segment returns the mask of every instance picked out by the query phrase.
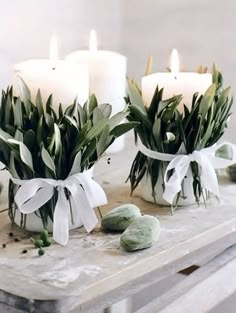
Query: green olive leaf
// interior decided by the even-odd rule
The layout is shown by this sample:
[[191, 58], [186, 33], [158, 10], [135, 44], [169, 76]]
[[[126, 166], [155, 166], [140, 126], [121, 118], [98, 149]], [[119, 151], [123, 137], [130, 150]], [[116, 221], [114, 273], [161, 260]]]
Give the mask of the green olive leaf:
[[25, 102], [29, 100], [31, 100], [31, 93], [28, 87], [23, 79], [19, 76], [17, 76], [17, 81], [20, 92], [20, 96], [23, 101]]
[[55, 175], [56, 175], [56, 171], [55, 164], [53, 160], [47, 150], [43, 147], [42, 148], [41, 153], [42, 159], [45, 164], [54, 174]]
[[213, 103], [214, 97], [215, 97], [216, 89], [216, 84], [212, 84], [207, 90], [203, 96], [200, 105], [199, 109], [199, 113], [202, 117], [206, 117], [205, 116], [210, 107]]
[[68, 176], [70, 176], [78, 173], [81, 172], [81, 151], [79, 151], [76, 155], [74, 159], [72, 167], [70, 172]]
[[7, 139], [8, 143], [16, 145], [20, 146], [19, 147], [20, 157], [23, 163], [27, 165], [32, 171], [33, 172], [34, 172], [32, 156], [31, 153], [27, 147], [24, 143], [14, 139]]
[[109, 125], [106, 125], [98, 141], [96, 146], [97, 152], [98, 157], [99, 157], [103, 154], [106, 149], [108, 141], [110, 130], [110, 129]]
[[128, 123], [122, 123], [119, 125], [115, 126], [112, 130], [110, 134], [116, 137], [117, 138], [121, 136], [129, 131], [133, 129], [139, 125], [141, 124], [138, 122], [130, 122]]

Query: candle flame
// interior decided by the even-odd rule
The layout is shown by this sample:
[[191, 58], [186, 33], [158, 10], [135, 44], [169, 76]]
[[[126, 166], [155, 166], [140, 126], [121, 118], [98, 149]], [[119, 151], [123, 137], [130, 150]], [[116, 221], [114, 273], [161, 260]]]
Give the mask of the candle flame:
[[171, 74], [172, 72], [175, 77], [179, 72], [179, 60], [178, 51], [175, 49], [173, 49], [171, 57]]
[[93, 53], [97, 51], [97, 41], [96, 34], [95, 30], [91, 30], [90, 35], [89, 47], [89, 51]]
[[53, 62], [57, 61], [59, 59], [58, 50], [58, 40], [56, 36], [54, 35], [53, 35], [50, 40], [50, 48], [49, 52], [50, 60]]

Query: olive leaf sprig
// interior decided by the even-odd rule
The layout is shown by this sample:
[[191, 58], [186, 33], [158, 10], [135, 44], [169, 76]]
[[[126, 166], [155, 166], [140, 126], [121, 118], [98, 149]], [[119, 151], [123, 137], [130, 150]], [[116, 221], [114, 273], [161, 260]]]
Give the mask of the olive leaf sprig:
[[[104, 153], [114, 140], [136, 126], [137, 122], [128, 122], [121, 123], [126, 117], [128, 113], [126, 109], [112, 116], [112, 106], [109, 104], [98, 104], [95, 95], [91, 95], [86, 103], [82, 106], [76, 101], [63, 110], [61, 103], [57, 111], [54, 109], [52, 94], [44, 104], [39, 89], [35, 101], [31, 98], [31, 94], [29, 89], [23, 80], [19, 80], [21, 93], [21, 97], [14, 97], [13, 88], [9, 87], [6, 91], [2, 91], [0, 111], [0, 160], [6, 167], [13, 177], [21, 179], [42, 178], [50, 178], [63, 180], [69, 176], [91, 168], [94, 164]], [[48, 216], [53, 217], [52, 212], [40, 210], [41, 217], [46, 224]], [[13, 192], [10, 192], [10, 197], [9, 202], [13, 202]]]
[[31, 100], [30, 91], [22, 80], [20, 81], [22, 93], [21, 97], [14, 97], [12, 86], [2, 93], [0, 112], [0, 161], [4, 163], [7, 168], [14, 177], [22, 179], [28, 179], [34, 177], [64, 179], [74, 173], [81, 172], [92, 167], [95, 162], [101, 157], [114, 140], [136, 126], [138, 122], [127, 122], [120, 124], [128, 114], [126, 109], [112, 116], [112, 106], [109, 104], [104, 104], [98, 105], [96, 98], [93, 94], [83, 107], [75, 101], [63, 111], [61, 104], [57, 113], [53, 107], [53, 103], [52, 94], [44, 106], [39, 89], [37, 94], [35, 104]]
[[[185, 104], [183, 113], [178, 112], [178, 106], [182, 100], [182, 95], [177, 95], [169, 99], [163, 100], [163, 90], [157, 87], [149, 107], [145, 106], [143, 101], [141, 92], [134, 81], [128, 81], [128, 97], [125, 99], [129, 107], [128, 121], [141, 123], [135, 129], [135, 139], [139, 138], [144, 145], [150, 149], [163, 153], [176, 154], [181, 151], [187, 154], [191, 153], [195, 150], [199, 150], [213, 145], [220, 139], [224, 132], [231, 114], [232, 98], [230, 95], [230, 88], [223, 89], [223, 79], [221, 74], [214, 65], [213, 68], [213, 83], [203, 96], [196, 92], [193, 96], [190, 110]], [[138, 152], [132, 165], [128, 179], [131, 181], [131, 194], [139, 184], [146, 173], [150, 174], [152, 187], [152, 194], [155, 202], [155, 187], [159, 174], [163, 174], [166, 164], [163, 162], [149, 158]], [[200, 168], [196, 162], [191, 162], [191, 168], [193, 175], [193, 189], [196, 201], [199, 202], [200, 197], [204, 196], [200, 178]], [[177, 203], [180, 196], [180, 193], [177, 198]]]

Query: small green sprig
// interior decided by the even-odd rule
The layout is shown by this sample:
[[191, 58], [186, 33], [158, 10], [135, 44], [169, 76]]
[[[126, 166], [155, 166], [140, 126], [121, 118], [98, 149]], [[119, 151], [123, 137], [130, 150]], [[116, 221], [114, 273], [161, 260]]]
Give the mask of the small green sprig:
[[50, 238], [49, 237], [48, 231], [45, 228], [40, 234], [40, 235], [39, 239], [35, 239], [31, 238], [31, 240], [36, 248], [38, 248], [38, 255], [41, 256], [45, 254], [45, 247], [49, 247], [51, 244], [52, 243]]
[[[163, 100], [163, 90], [157, 87], [149, 107], [145, 106], [140, 89], [134, 81], [128, 81], [128, 97], [125, 99], [129, 107], [129, 114], [127, 119], [132, 122], [137, 122], [141, 123], [135, 129], [135, 141], [139, 138], [146, 147], [152, 150], [164, 153], [177, 154], [180, 150], [187, 154], [191, 153], [195, 150], [199, 150], [214, 145], [223, 135], [229, 119], [233, 100], [230, 94], [230, 88], [223, 88], [223, 77], [214, 65], [213, 68], [213, 83], [208, 89], [204, 95], [194, 93], [190, 110], [185, 104], [183, 113], [178, 111], [178, 106], [182, 100], [182, 95], [177, 95], [169, 99]], [[133, 162], [128, 179], [131, 181], [131, 194], [139, 184], [146, 173], [150, 175], [151, 179], [153, 200], [155, 201], [155, 187], [159, 174], [163, 174], [166, 167], [166, 163], [156, 160], [147, 157], [140, 152], [138, 152]], [[196, 201], [198, 202], [203, 193], [200, 176], [200, 168], [196, 162], [192, 162], [191, 167], [193, 178], [193, 189]], [[202, 67], [200, 71], [205, 73], [206, 69]], [[180, 196], [180, 193], [177, 197], [177, 203]]]

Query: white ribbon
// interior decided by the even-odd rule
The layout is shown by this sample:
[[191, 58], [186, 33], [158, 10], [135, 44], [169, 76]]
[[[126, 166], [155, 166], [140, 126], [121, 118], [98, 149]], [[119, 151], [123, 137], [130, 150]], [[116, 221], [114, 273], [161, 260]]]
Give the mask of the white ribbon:
[[[164, 182], [165, 188], [163, 195], [163, 199], [172, 204], [176, 195], [181, 191], [181, 185], [184, 178], [185, 177], [190, 166], [190, 163], [195, 161], [200, 165], [201, 169], [200, 175], [203, 188], [214, 194], [219, 198], [219, 190], [217, 177], [215, 169], [221, 169], [229, 166], [236, 163], [236, 146], [228, 142], [223, 142], [207, 148], [198, 151], [196, 150], [190, 154], [177, 154], [177, 155], [162, 153], [155, 151], [149, 149], [139, 142], [138, 147], [139, 151], [148, 157], [158, 160], [163, 161], [169, 162], [165, 172], [164, 178]], [[232, 160], [230, 160], [216, 156], [216, 151], [223, 146], [229, 146], [232, 150]], [[168, 180], [168, 171], [174, 170], [170, 178]]]
[[[75, 224], [81, 221], [88, 233], [94, 228], [98, 221], [94, 209], [96, 207], [107, 203], [107, 198], [104, 191], [99, 184], [94, 181], [91, 177], [89, 171], [73, 175], [63, 180], [46, 179], [40, 178], [35, 178], [28, 180], [21, 180], [13, 178], [12, 179], [15, 184], [21, 185], [15, 196], [15, 201], [20, 211], [25, 214], [29, 214], [35, 212], [53, 197], [56, 188], [58, 192], [58, 197], [53, 216], [53, 239], [61, 245], [66, 245], [69, 238], [69, 223], [71, 216], [71, 210], [72, 208], [73, 220]], [[69, 199], [66, 197], [65, 188], [69, 191], [70, 195]]]

